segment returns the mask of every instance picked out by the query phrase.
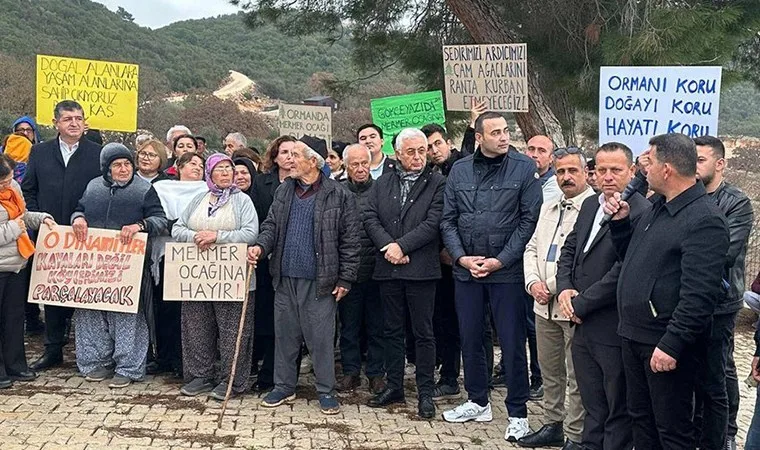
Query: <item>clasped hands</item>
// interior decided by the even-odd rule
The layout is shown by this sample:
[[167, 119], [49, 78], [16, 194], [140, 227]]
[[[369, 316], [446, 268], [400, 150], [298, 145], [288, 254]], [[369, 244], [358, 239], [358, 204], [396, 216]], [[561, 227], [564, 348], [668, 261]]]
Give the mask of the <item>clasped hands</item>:
[[396, 265], [400, 265], [407, 264], [410, 262], [409, 256], [404, 254], [399, 244], [394, 242], [387, 245], [380, 249], [381, 252], [384, 252], [384, 256], [386, 260], [392, 264]]
[[463, 256], [458, 259], [457, 263], [461, 266], [470, 271], [472, 277], [477, 279], [485, 277], [502, 268], [503, 264], [496, 258], [487, 258], [483, 256]]

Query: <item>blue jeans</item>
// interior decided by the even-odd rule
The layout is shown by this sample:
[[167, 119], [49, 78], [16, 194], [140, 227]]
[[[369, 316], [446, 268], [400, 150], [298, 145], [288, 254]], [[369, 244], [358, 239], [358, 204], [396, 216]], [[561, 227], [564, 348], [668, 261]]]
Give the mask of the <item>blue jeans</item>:
[[758, 389], [758, 399], [757, 397], [753, 418], [747, 433], [747, 438], [745, 446], [745, 450], [760, 450], [760, 389]]

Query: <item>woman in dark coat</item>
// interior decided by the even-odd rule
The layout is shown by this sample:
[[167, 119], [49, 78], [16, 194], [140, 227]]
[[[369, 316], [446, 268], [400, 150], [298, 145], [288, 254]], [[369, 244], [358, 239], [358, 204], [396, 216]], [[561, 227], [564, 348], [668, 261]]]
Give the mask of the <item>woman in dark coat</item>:
[[[254, 352], [253, 365], [257, 366], [259, 360], [263, 359], [262, 364], [254, 390], [258, 392], [264, 392], [270, 390], [274, 385], [273, 381], [274, 363], [274, 291], [267, 258], [263, 258], [258, 264], [256, 269], [257, 293], [254, 318]], [[292, 153], [296, 139], [290, 136], [281, 136], [274, 140], [267, 149], [264, 162], [266, 172], [256, 176], [253, 182], [252, 197], [260, 222], [264, 221], [272, 204], [275, 192], [284, 179], [288, 177], [292, 164]]]

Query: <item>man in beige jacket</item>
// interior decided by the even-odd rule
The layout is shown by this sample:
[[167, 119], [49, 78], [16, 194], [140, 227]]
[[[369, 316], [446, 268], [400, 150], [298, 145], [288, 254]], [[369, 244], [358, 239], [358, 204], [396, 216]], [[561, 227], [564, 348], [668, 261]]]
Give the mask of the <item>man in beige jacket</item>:
[[[556, 150], [554, 163], [557, 181], [562, 191], [560, 198], [543, 204], [536, 229], [524, 252], [525, 287], [534, 299], [539, 364], [544, 378], [544, 404], [545, 424], [541, 429], [518, 440], [518, 444], [523, 447], [560, 447], [564, 450], [581, 449], [581, 443], [584, 412], [575, 378], [570, 348], [573, 332], [569, 319], [562, 314], [557, 301], [556, 274], [560, 251], [568, 234], [572, 231], [583, 201], [595, 193], [586, 183], [586, 161], [580, 149], [571, 147]], [[565, 411], [565, 393], [569, 382], [569, 411]], [[562, 424], [567, 421], [566, 429]]]

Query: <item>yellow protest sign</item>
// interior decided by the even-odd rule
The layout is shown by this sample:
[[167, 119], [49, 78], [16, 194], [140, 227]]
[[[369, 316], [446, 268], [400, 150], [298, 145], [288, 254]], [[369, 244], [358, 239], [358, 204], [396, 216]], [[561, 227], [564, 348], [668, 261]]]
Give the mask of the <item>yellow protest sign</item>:
[[38, 124], [52, 124], [54, 107], [59, 102], [65, 100], [75, 100], [83, 106], [85, 117], [90, 128], [115, 131], [134, 132], [137, 127], [137, 114], [139, 67], [133, 64], [42, 55], [37, 55], [36, 88], [36, 113]]

